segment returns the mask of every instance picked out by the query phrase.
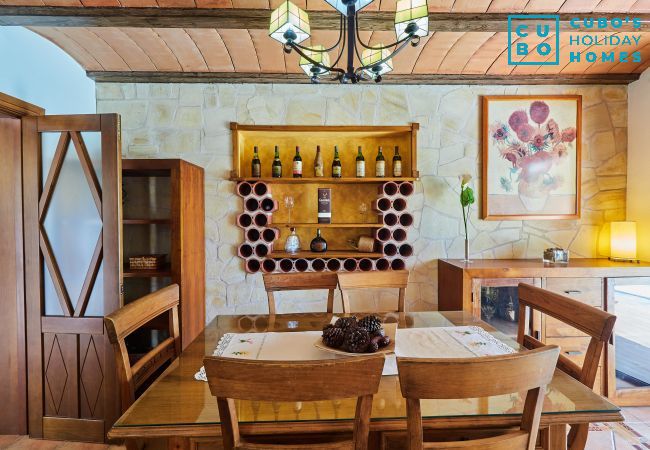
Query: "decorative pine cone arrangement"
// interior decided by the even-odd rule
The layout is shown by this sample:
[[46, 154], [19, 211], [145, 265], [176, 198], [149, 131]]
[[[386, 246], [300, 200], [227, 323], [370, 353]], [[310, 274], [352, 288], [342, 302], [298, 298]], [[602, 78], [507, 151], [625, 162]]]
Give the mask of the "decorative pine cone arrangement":
[[376, 316], [364, 316], [359, 321], [355, 316], [340, 318], [333, 324], [329, 324], [323, 328], [322, 341], [328, 347], [340, 349], [353, 353], [373, 353], [390, 344], [390, 338], [385, 335], [380, 318]]

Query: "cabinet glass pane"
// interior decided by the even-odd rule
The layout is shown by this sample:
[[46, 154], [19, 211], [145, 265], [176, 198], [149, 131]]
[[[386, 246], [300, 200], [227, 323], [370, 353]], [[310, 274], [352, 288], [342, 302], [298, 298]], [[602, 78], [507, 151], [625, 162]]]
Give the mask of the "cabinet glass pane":
[[646, 387], [650, 386], [650, 279], [647, 285], [632, 285], [616, 286], [614, 311], [617, 317], [614, 333], [615, 341], [616, 388], [621, 389]]
[[516, 338], [518, 325], [518, 312], [519, 308], [518, 291], [518, 286], [505, 286], [501, 287], [483, 286], [481, 289], [481, 319], [489, 324], [509, 337]]

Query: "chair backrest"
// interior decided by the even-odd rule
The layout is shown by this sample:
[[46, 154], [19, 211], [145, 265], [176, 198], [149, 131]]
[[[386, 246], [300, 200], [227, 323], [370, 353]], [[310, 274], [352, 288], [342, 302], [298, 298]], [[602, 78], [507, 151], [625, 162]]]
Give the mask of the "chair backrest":
[[399, 289], [399, 294], [397, 308], [396, 312], [405, 312], [405, 291], [408, 283], [409, 275], [409, 270], [397, 270], [393, 271], [382, 271], [360, 272], [338, 273], [338, 281], [341, 292], [344, 313], [351, 313], [349, 291], [355, 289], [386, 288], [394, 288]]
[[[532, 328], [533, 312], [527, 315], [528, 308], [535, 310], [552, 317], [590, 336], [590, 341], [581, 367], [563, 354], [559, 355], [557, 367], [591, 389], [594, 385], [601, 356], [613, 332], [616, 316], [565, 296], [524, 283], [520, 283], [518, 291], [519, 299], [519, 325], [517, 339], [520, 345], [530, 349], [538, 348], [545, 345], [534, 337], [528, 334]], [[587, 439], [588, 429], [588, 424], [577, 424], [571, 426], [568, 441], [570, 446], [573, 450], [584, 448]]]
[[[205, 357], [204, 365], [211, 392], [216, 397], [220, 416], [224, 449], [229, 450], [245, 447], [247, 443], [254, 444], [253, 440], [243, 439], [240, 435], [234, 400], [271, 401], [285, 402], [300, 401], [323, 401], [357, 397], [357, 405], [352, 440], [335, 442], [360, 450], [367, 448], [373, 394], [377, 393], [384, 363], [384, 355], [373, 355], [331, 360], [297, 361], [262, 361], [215, 357]], [[293, 442], [287, 448], [295, 449], [304, 448]], [[320, 448], [312, 441], [306, 448]], [[284, 448], [277, 441], [272, 448]], [[322, 448], [331, 448], [326, 446], [324, 440]]]
[[[534, 449], [545, 395], [545, 387], [552, 379], [559, 352], [558, 346], [549, 346], [535, 350], [499, 356], [458, 359], [397, 358], [398, 370], [402, 395], [407, 400], [408, 440], [409, 450], [428, 448], [461, 448], [474, 449], [487, 448], [494, 450]], [[459, 443], [448, 442], [429, 445], [423, 442], [422, 418], [419, 399], [456, 399], [475, 398], [516, 393], [527, 391], [520, 428], [516, 431], [507, 431], [498, 435]]]
[[[179, 287], [176, 283], [134, 301], [105, 317], [104, 321], [109, 339], [113, 345], [118, 373], [122, 410], [123, 412], [134, 402], [136, 390], [146, 382], [163, 364], [176, 358], [180, 353], [179, 318], [178, 319]], [[126, 337], [152, 320], [165, 313], [169, 313], [169, 336], [139, 359], [132, 366], [125, 342]]]
[[274, 292], [283, 291], [308, 290], [328, 290], [327, 313], [333, 313], [334, 294], [338, 283], [336, 273], [330, 272], [315, 272], [313, 273], [275, 274], [263, 274], [263, 279], [268, 298], [269, 314], [274, 315], [276, 311]]

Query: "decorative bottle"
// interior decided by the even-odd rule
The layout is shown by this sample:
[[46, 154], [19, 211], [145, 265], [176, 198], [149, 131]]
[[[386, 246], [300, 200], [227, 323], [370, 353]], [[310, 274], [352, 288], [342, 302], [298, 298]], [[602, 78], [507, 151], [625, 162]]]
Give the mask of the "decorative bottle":
[[378, 177], [385, 177], [385, 159], [382, 152], [382, 148], [381, 145], [378, 149], [378, 153], [376, 159], [375, 172], [375, 176]]
[[399, 153], [399, 147], [395, 145], [395, 153], [393, 157], [393, 177], [401, 177], [402, 175], [402, 159], [400, 154]]
[[274, 159], [272, 165], [272, 177], [275, 178], [281, 178], [282, 176], [282, 165], [279, 154], [279, 147], [275, 145], [275, 152]]
[[261, 177], [261, 164], [258, 153], [258, 148], [256, 145], [254, 148], [254, 153], [251, 165], [251, 173], [252, 177], [258, 178]]
[[293, 168], [292, 172], [294, 178], [301, 178], [302, 176], [302, 159], [300, 155], [300, 151], [299, 146], [296, 146], [296, 153], [293, 159]]
[[334, 152], [334, 157], [332, 165], [332, 178], [341, 178], [342, 174], [342, 168], [337, 146], [334, 147], [335, 154]]
[[318, 227], [316, 237], [311, 241], [310, 248], [312, 252], [320, 252], [318, 253], [325, 252], [327, 249], [327, 242], [321, 235], [321, 231]]
[[365, 159], [362, 153], [362, 148], [360, 145], [358, 148], [358, 153], [356, 159], [356, 176], [360, 178], [364, 178], [365, 176]]
[[324, 177], [324, 169], [322, 156], [320, 148], [320, 146], [317, 146], [316, 157], [315, 155], [314, 164], [314, 176], [317, 177]]
[[285, 250], [287, 253], [294, 254], [300, 252], [300, 240], [294, 228], [292, 226], [290, 235], [287, 238], [285, 244]]

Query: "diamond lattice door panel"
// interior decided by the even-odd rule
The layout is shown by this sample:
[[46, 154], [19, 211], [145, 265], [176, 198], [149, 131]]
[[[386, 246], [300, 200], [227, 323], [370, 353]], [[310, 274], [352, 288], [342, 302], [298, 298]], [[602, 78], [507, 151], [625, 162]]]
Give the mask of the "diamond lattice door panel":
[[27, 270], [28, 361], [31, 366], [29, 396], [29, 431], [31, 436], [58, 439], [92, 441], [104, 441], [106, 431], [118, 416], [119, 408], [112, 352], [104, 332], [103, 316], [119, 308], [121, 279], [120, 228], [120, 200], [121, 184], [119, 134], [119, 118], [115, 115], [87, 115], [83, 116], [47, 116], [26, 120], [23, 126], [25, 198], [25, 223]]

